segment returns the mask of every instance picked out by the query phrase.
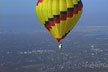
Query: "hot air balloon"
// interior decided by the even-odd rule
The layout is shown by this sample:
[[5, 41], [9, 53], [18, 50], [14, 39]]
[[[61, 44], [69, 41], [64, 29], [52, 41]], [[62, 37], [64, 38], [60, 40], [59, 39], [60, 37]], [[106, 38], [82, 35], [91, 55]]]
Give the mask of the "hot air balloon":
[[38, 18], [41, 23], [50, 33], [57, 41], [57, 42], [61, 42], [61, 40], [65, 38], [70, 31], [72, 30], [79, 20], [82, 14], [83, 8], [83, 6], [81, 0], [38, 0], [37, 4], [36, 5], [36, 13]]

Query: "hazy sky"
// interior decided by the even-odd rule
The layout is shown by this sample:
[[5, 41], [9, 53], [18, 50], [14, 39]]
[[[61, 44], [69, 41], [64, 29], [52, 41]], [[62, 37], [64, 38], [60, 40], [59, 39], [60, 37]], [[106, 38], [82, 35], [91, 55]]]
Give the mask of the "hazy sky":
[[[38, 0], [0, 0], [0, 31], [3, 32], [25, 32], [30, 31], [28, 32], [32, 31], [30, 32], [35, 31], [37, 31], [41, 29], [43, 29], [43, 26], [42, 28], [38, 20], [37, 19], [35, 12], [35, 5], [37, 1]], [[82, 0], [84, 6], [84, 10], [83, 15], [80, 20], [78, 25], [81, 26], [105, 26], [107, 25], [108, 27], [108, 0]]]

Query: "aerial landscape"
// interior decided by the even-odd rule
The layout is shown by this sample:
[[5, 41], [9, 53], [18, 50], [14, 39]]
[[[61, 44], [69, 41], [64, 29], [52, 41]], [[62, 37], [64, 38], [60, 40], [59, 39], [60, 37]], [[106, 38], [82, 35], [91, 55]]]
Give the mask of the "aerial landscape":
[[[58, 49], [58, 45], [49, 35], [49, 34], [44, 31], [35, 33], [27, 34], [13, 33], [15, 34], [0, 34], [1, 37], [2, 35], [0, 42], [0, 72], [61, 72], [59, 71], [66, 72], [72, 72], [70, 71], [77, 72], [107, 72], [108, 70], [108, 35], [107, 30], [108, 32], [108, 27], [85, 27], [86, 31], [83, 29], [84, 27], [79, 28], [79, 27], [65, 39], [63, 44], [64, 48], [62, 49]], [[44, 33], [44, 37], [42, 36]], [[49, 39], [46, 38], [49, 37]]]
[[62, 46], [63, 46], [60, 50], [59, 46], [60, 42], [57, 42], [56, 38], [52, 37], [48, 29], [46, 29], [42, 26], [40, 21], [39, 21], [35, 11], [37, 0], [11, 0], [9, 1], [3, 0], [1, 1], [0, 2], [2, 3], [0, 7], [1, 11], [0, 12], [0, 72], [108, 72], [108, 21], [108, 17], [107, 13], [108, 13], [107, 5], [108, 1], [106, 0], [82, 0], [83, 6], [83, 12], [81, 17], [76, 25], [64, 39], [62, 39]]

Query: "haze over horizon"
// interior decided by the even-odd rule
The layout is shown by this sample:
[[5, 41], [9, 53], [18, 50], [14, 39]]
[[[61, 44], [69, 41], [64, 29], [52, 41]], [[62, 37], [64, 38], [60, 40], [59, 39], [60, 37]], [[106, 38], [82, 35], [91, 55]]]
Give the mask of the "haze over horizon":
[[[1, 0], [1, 8], [0, 6], [1, 10], [0, 15], [1, 16], [0, 23], [0, 31], [3, 32], [30, 32], [42, 30], [44, 30], [46, 29], [42, 27], [36, 16], [35, 11], [35, 7], [37, 0], [11, 0], [7, 1], [5, 0]], [[107, 6], [108, 1], [106, 0], [82, 0], [84, 7], [83, 15], [82, 16], [76, 27], [85, 26], [108, 26], [108, 13], [107, 15], [108, 11]]]

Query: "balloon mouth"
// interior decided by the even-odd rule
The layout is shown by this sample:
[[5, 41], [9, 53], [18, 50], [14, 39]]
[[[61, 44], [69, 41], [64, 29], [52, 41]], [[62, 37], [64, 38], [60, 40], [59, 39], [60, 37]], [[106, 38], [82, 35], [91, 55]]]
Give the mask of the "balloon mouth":
[[63, 38], [56, 38], [57, 42], [60, 42], [62, 39]]

